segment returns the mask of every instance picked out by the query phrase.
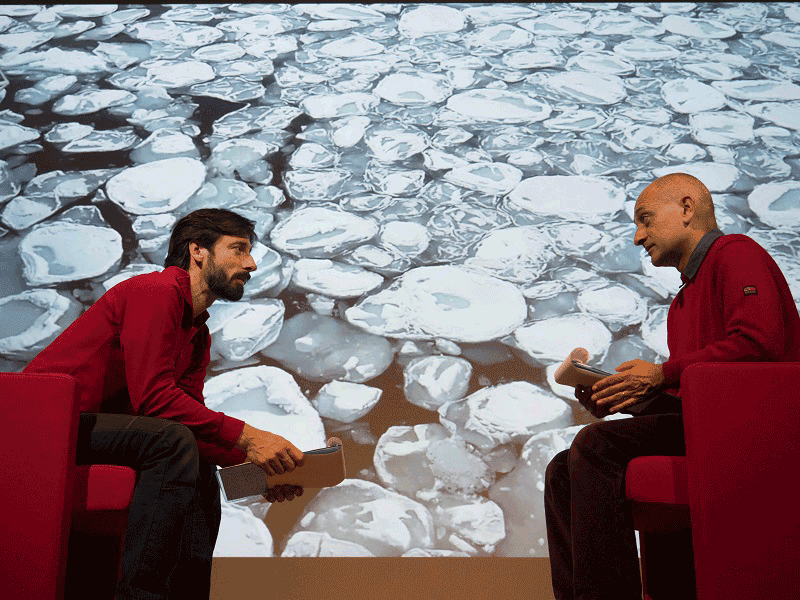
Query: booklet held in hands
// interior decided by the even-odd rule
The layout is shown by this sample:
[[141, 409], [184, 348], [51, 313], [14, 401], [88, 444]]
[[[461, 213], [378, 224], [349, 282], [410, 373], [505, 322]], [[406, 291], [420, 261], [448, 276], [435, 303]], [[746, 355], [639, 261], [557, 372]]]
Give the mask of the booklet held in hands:
[[216, 474], [226, 500], [230, 501], [250, 496], [262, 495], [271, 487], [279, 485], [294, 485], [306, 488], [318, 488], [334, 486], [343, 481], [346, 476], [344, 453], [342, 442], [337, 438], [329, 438], [327, 447], [304, 452], [303, 465], [283, 474], [268, 476], [260, 467], [250, 462], [219, 469]]
[[586, 364], [589, 359], [589, 354], [587, 350], [583, 348], [575, 348], [558, 368], [555, 373], [555, 381], [560, 384], [575, 387], [579, 384], [589, 388], [596, 382], [612, 374], [608, 372], [592, 367]]

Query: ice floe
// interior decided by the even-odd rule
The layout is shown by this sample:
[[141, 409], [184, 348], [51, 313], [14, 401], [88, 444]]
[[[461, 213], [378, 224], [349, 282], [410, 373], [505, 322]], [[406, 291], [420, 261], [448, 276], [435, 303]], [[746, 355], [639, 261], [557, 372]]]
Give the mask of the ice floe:
[[110, 199], [127, 212], [138, 215], [162, 213], [177, 209], [193, 195], [202, 185], [206, 175], [206, 166], [200, 161], [192, 158], [178, 157], [151, 162], [128, 168], [111, 178], [106, 185], [106, 191]]
[[404, 369], [404, 393], [407, 400], [420, 407], [435, 411], [445, 403], [463, 398], [467, 392], [472, 371], [472, 364], [463, 358], [447, 356], [426, 356], [412, 359]]
[[404, 11], [399, 19], [398, 28], [401, 35], [412, 38], [432, 35], [453, 33], [463, 30], [468, 21], [462, 11], [449, 6], [439, 5], [423, 5], [410, 10]]
[[29, 284], [35, 286], [45, 286], [91, 278], [103, 275], [119, 264], [122, 257], [122, 237], [117, 231], [109, 227], [99, 227], [66, 222], [45, 223], [35, 227], [20, 240], [19, 251], [24, 266], [23, 275]]
[[466, 91], [452, 96], [446, 102], [447, 108], [464, 117], [480, 121], [495, 121], [511, 123], [527, 123], [544, 120], [549, 117], [552, 109], [546, 104], [538, 101], [525, 94], [504, 90], [484, 89]]
[[[513, 331], [525, 319], [526, 309], [521, 292], [512, 284], [492, 276], [471, 272], [455, 266], [418, 267], [408, 271], [390, 287], [366, 297], [345, 311], [346, 320], [371, 333], [409, 339], [439, 337], [455, 341], [480, 342], [499, 338]], [[501, 314], [492, 308], [498, 305], [505, 307]]]
[[747, 199], [749, 207], [763, 223], [771, 227], [792, 229], [800, 226], [800, 183], [792, 181], [766, 183], [758, 186], [750, 193]]
[[475, 446], [483, 453], [487, 453], [502, 445], [524, 442], [533, 435], [547, 429], [552, 429], [566, 425], [569, 406], [548, 390], [527, 382], [511, 382], [482, 389], [461, 400], [446, 403], [439, 408], [440, 421], [447, 430]]
[[213, 552], [213, 557], [273, 557], [273, 538], [263, 520], [254, 515], [250, 509], [230, 502], [222, 502], [221, 522], [218, 536]]
[[328, 418], [347, 423], [351, 423], [366, 415], [378, 402], [382, 394], [382, 389], [345, 381], [333, 381], [325, 384], [311, 401], [322, 417]]
[[378, 232], [378, 225], [372, 220], [345, 212], [322, 207], [307, 207], [294, 212], [291, 216], [277, 224], [271, 233], [272, 244], [279, 250], [296, 256], [310, 258], [331, 258], [356, 247], [374, 237]]
[[465, 261], [466, 266], [491, 274], [496, 277], [518, 283], [529, 283], [537, 279], [543, 274], [549, 263], [555, 256], [549, 238], [532, 225], [502, 229], [490, 233], [479, 242], [472, 256]]
[[83, 312], [76, 301], [50, 289], [35, 289], [0, 298], [0, 356], [13, 360], [30, 361]]
[[261, 351], [262, 355], [275, 360], [298, 375], [310, 381], [329, 381], [338, 380], [361, 383], [377, 377], [389, 367], [393, 358], [393, 349], [385, 338], [364, 332], [333, 317], [304, 312], [287, 319], [284, 323], [279, 336], [271, 345]]
[[235, 302], [229, 302], [218, 300], [208, 309], [210, 317], [207, 323], [212, 337], [213, 351], [231, 361], [243, 361], [268, 346], [277, 339], [283, 325], [284, 305], [281, 300], [264, 299]]
[[606, 221], [618, 211], [622, 209], [625, 199], [624, 191], [610, 180], [586, 176], [539, 176], [523, 179], [507, 196], [511, 208], [543, 215], [590, 223], [597, 223]]
[[359, 267], [335, 262], [328, 259], [299, 259], [294, 264], [294, 270], [291, 283], [301, 289], [334, 298], [355, 298], [373, 290], [382, 284], [385, 280], [382, 276]]
[[591, 315], [579, 313], [549, 318], [524, 325], [515, 330], [513, 337], [516, 346], [534, 359], [545, 365], [554, 362], [560, 362], [576, 347], [585, 347], [589, 352], [590, 356], [602, 358], [607, 350], [612, 340], [612, 334], [603, 322]]
[[290, 536], [280, 557], [371, 557], [376, 556], [360, 544], [334, 538], [325, 532], [307, 531], [300, 531]]
[[470, 448], [463, 439], [450, 435], [444, 426], [434, 423], [412, 426], [391, 426], [379, 439], [375, 450], [374, 463], [376, 472], [382, 483], [388, 488], [420, 501], [431, 501], [442, 491], [448, 492], [477, 493], [487, 489], [494, 478], [487, 464], [475, 450]]
[[337, 540], [341, 540], [362, 546], [375, 556], [398, 556], [413, 548], [432, 548], [434, 543], [433, 519], [430, 513], [422, 504], [402, 495], [383, 488], [379, 484], [357, 479], [348, 479], [334, 487], [323, 489], [308, 505], [290, 535], [303, 531], [327, 533]]

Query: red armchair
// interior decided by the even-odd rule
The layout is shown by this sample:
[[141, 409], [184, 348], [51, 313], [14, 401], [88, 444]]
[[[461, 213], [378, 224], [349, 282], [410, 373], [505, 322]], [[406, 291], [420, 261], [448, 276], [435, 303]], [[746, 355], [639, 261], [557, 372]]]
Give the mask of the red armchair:
[[136, 474], [131, 468], [108, 465], [75, 466], [78, 413], [75, 379], [66, 375], [46, 374], [0, 373], [0, 422], [6, 424], [0, 440], [0, 478], [2, 485], [0, 514], [0, 597], [21, 600], [63, 597], [65, 584], [83, 597], [113, 599], [118, 572], [119, 556]]
[[800, 511], [795, 484], [800, 474], [800, 363], [705, 363], [686, 368], [681, 381], [687, 457], [639, 457], [630, 463], [626, 476], [626, 490], [633, 511], [634, 525], [640, 532], [643, 583], [646, 599], [685, 598], [694, 586], [699, 600], [720, 600], [800, 597]]

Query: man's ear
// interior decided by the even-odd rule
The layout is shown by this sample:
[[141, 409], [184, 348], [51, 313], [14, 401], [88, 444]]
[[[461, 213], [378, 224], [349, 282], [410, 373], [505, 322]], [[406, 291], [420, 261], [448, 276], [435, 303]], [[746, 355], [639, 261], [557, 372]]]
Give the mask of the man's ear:
[[683, 217], [682, 221], [683, 221], [684, 226], [688, 226], [695, 216], [696, 204], [695, 200], [690, 196], [683, 196], [680, 201]]
[[205, 260], [208, 255], [208, 250], [202, 246], [198, 243], [193, 241], [189, 243], [189, 250], [190, 262], [197, 264], [199, 262], [198, 267], [201, 267]]

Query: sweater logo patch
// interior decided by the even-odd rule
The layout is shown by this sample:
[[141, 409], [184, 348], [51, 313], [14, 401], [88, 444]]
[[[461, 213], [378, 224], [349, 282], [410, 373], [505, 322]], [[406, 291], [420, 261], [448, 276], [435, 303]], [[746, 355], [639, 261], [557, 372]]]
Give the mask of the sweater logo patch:
[[747, 286], [743, 288], [743, 291], [745, 296], [750, 295], [755, 295], [757, 294], [757, 290], [755, 286]]

